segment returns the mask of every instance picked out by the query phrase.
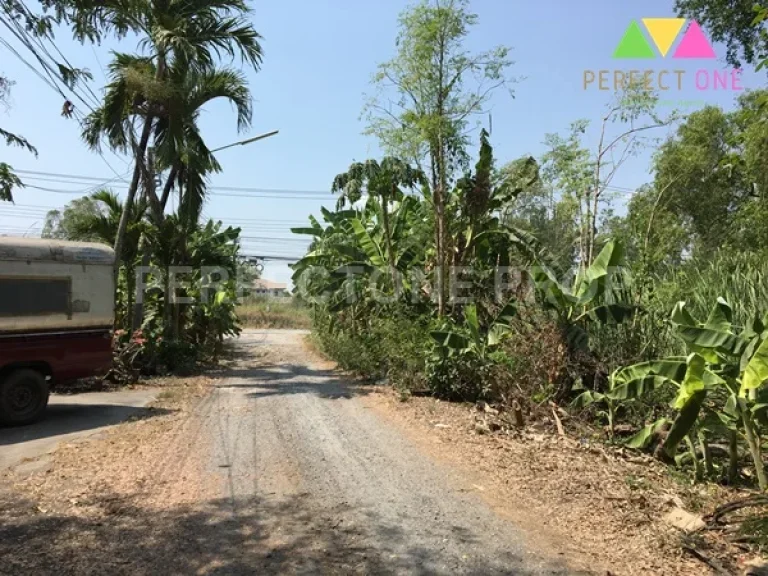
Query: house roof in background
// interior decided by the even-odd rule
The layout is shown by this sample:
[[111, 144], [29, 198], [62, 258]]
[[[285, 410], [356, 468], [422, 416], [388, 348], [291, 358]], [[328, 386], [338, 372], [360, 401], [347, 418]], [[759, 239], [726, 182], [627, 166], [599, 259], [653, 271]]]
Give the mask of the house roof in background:
[[287, 284], [285, 283], [276, 282], [266, 279], [261, 278], [254, 281], [253, 285], [256, 289], [279, 290], [287, 290]]

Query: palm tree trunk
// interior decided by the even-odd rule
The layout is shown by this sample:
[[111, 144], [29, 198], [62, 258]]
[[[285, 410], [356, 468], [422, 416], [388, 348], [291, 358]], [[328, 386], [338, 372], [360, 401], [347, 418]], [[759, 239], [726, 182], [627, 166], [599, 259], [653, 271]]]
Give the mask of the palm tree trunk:
[[172, 301], [170, 282], [170, 266], [166, 266], [164, 270], [164, 287], [163, 310], [163, 334], [167, 337], [171, 335], [172, 306], [171, 299]]
[[126, 283], [127, 287], [126, 302], [126, 318], [129, 319], [130, 334], [133, 334], [135, 327], [134, 323], [130, 319], [133, 307], [133, 296], [135, 288], [135, 275], [133, 266], [126, 266]]
[[[133, 309], [132, 330], [140, 328], [143, 324], [144, 318], [144, 301], [143, 294], [140, 302], [137, 295], [136, 302]], [[144, 272], [149, 266], [151, 258], [151, 248], [145, 237], [142, 247], [141, 273], [144, 274]]]
[[160, 208], [164, 211], [168, 201], [178, 169], [178, 165], [176, 162], [172, 167], [165, 184], [160, 202]]
[[128, 194], [125, 202], [119, 223], [114, 246], [115, 256], [114, 278], [115, 280], [115, 290], [117, 290], [118, 277], [122, 256], [121, 252], [123, 247], [125, 234], [138, 187], [145, 153], [151, 133], [153, 119], [151, 115], [146, 118], [140, 141], [136, 149], [136, 161], [133, 176], [128, 190]]

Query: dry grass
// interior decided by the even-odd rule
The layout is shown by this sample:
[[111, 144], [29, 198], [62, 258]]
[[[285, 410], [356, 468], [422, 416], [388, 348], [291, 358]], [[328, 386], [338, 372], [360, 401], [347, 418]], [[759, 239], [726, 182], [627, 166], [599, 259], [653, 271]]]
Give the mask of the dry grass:
[[[565, 421], [565, 436], [559, 435], [552, 421], [545, 418], [529, 419], [523, 431], [504, 425], [505, 413], [498, 417], [479, 411], [474, 405], [444, 402], [430, 398], [415, 398], [403, 403], [389, 391], [364, 397], [368, 406], [395, 422], [417, 444], [434, 457], [476, 478], [478, 493], [501, 514], [509, 517], [555, 549], [566, 549], [569, 557], [586, 559], [584, 568], [597, 573], [647, 575], [663, 574], [696, 575], [709, 573], [707, 566], [683, 549], [685, 535], [663, 521], [663, 516], [677, 504], [697, 514], [707, 514], [724, 502], [738, 498], [746, 493], [710, 484], [692, 486], [674, 479], [663, 465], [649, 457], [595, 442], [569, 420]], [[755, 552], [738, 549], [716, 533], [694, 534], [697, 550], [739, 574], [745, 562], [755, 557]], [[497, 432], [491, 432], [486, 423], [502, 423]]]
[[292, 299], [283, 301], [278, 299], [255, 299], [245, 303], [237, 308], [237, 313], [242, 325], [247, 328], [274, 329], [309, 329], [311, 325], [309, 310], [302, 304]]

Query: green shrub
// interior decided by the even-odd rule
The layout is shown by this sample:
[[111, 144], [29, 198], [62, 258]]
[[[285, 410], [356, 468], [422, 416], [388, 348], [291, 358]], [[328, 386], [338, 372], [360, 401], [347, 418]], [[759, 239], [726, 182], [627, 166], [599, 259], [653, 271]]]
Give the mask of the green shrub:
[[192, 343], [181, 340], [162, 340], [157, 347], [157, 364], [163, 366], [169, 371], [178, 375], [187, 375], [194, 372], [198, 359], [198, 351], [196, 346]]
[[449, 400], [474, 402], [480, 400], [497, 400], [498, 396], [494, 392], [507, 386], [510, 381], [510, 370], [515, 362], [500, 350], [493, 351], [484, 357], [470, 353], [445, 355], [436, 347], [426, 360], [426, 378], [431, 394], [437, 397]]
[[340, 313], [333, 320], [319, 308], [312, 316], [313, 338], [322, 352], [334, 360], [343, 368], [354, 372], [368, 379], [375, 380], [387, 377], [393, 385], [409, 390], [422, 390], [426, 388], [424, 373], [426, 352], [430, 345], [427, 325], [422, 318], [395, 314], [391, 317], [372, 317], [363, 326], [356, 324], [351, 314]]

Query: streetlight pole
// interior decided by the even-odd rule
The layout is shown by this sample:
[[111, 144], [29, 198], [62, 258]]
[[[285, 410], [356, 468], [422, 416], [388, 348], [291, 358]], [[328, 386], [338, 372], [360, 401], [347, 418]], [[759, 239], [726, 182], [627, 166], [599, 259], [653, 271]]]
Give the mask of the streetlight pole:
[[[161, 216], [164, 211], [171, 191], [177, 168], [175, 166], [171, 168], [171, 172], [166, 181], [159, 206]], [[213, 153], [236, 146], [241, 146], [276, 135], [279, 131], [275, 130], [260, 135], [214, 149], [209, 152]], [[132, 319], [131, 330], [142, 325], [144, 314], [144, 304], [137, 301], [134, 305]], [[150, 261], [150, 253], [148, 244], [144, 240], [142, 259], [142, 270], [148, 266]], [[150, 172], [152, 183], [155, 187], [159, 185], [159, 176], [155, 176], [154, 165], [154, 161], [151, 160]]]
[[279, 130], [276, 130], [269, 132], [241, 141], [230, 144], [211, 150], [211, 153], [217, 152], [222, 150], [236, 146], [241, 146], [249, 144], [256, 141], [268, 138], [275, 135], [279, 133]]

